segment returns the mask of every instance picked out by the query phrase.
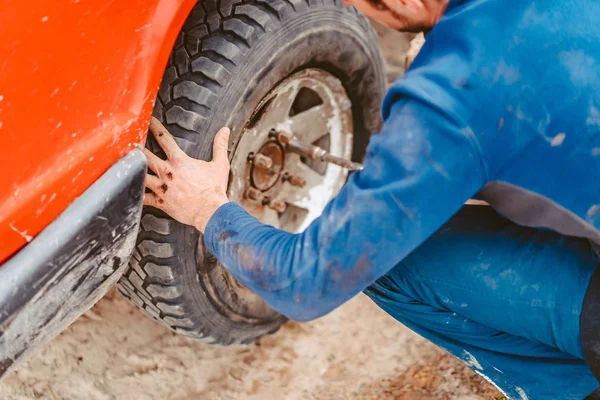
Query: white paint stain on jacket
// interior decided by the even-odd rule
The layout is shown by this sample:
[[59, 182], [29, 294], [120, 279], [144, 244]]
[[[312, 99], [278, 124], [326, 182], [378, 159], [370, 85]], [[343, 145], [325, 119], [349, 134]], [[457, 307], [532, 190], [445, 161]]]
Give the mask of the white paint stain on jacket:
[[468, 351], [464, 350], [463, 351], [461, 358], [464, 364], [473, 369], [475, 369], [481, 371], [483, 370], [483, 368], [476, 358], [470, 353]]

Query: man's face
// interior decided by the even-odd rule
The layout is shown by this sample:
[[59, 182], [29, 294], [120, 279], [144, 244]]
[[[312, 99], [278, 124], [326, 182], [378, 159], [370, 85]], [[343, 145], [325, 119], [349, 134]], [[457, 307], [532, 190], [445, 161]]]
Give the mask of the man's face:
[[345, 4], [354, 6], [366, 15], [383, 24], [391, 28], [401, 31], [414, 32], [418, 32], [432, 28], [442, 16], [448, 4], [449, 0], [344, 0]]

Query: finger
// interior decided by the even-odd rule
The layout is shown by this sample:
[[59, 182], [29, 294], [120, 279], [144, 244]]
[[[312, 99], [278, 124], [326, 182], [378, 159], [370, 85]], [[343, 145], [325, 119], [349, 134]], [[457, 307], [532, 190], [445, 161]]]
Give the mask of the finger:
[[145, 187], [151, 190], [156, 193], [160, 193], [163, 183], [161, 179], [155, 176], [148, 174], [146, 176], [145, 183]]
[[217, 133], [214, 140], [213, 145], [213, 162], [223, 168], [228, 168], [229, 164], [228, 157], [228, 144], [230, 133], [230, 129], [226, 127], [222, 127]]
[[407, 7], [412, 9], [414, 11], [421, 11], [423, 8], [423, 4], [421, 1], [417, 0], [403, 0], [403, 2]]
[[165, 169], [166, 165], [165, 161], [161, 159], [153, 153], [148, 149], [144, 147], [144, 154], [145, 154], [148, 161], [148, 165], [149, 169], [153, 171], [154, 173], [158, 175], [159, 173]]
[[421, 1], [417, 0], [383, 0], [384, 5], [404, 21], [407, 18], [414, 18], [414, 14], [422, 11], [423, 5]]
[[150, 206], [160, 209], [164, 211], [163, 207], [164, 203], [164, 201], [158, 197], [157, 197], [155, 193], [144, 193], [143, 205]]
[[157, 141], [160, 146], [165, 152], [169, 160], [179, 155], [183, 152], [178, 146], [173, 137], [168, 131], [160, 122], [159, 120], [152, 116], [150, 123], [149, 129]]

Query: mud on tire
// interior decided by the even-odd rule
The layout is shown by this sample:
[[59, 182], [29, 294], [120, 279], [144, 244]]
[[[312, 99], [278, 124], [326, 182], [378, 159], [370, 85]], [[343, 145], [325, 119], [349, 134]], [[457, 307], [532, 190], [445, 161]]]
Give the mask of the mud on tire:
[[[176, 138], [180, 146], [192, 157], [207, 160], [212, 157], [212, 139], [221, 126], [232, 127], [230, 150], [235, 148], [244, 127], [262, 98], [279, 82], [294, 73], [307, 68], [320, 68], [332, 74], [341, 81], [351, 102], [354, 131], [353, 159], [361, 160], [370, 135], [380, 128], [380, 104], [384, 89], [384, 73], [377, 38], [364, 17], [353, 8], [345, 7], [340, 0], [210, 0], [198, 2], [188, 18], [177, 40], [166, 68], [153, 113]], [[213, 343], [225, 344], [246, 343], [278, 329], [286, 318], [272, 310], [255, 315], [227, 305], [244, 303], [227, 278], [220, 279], [223, 270], [202, 245], [202, 237], [194, 228], [180, 224], [155, 208], [144, 207], [139, 237], [127, 271], [119, 283], [121, 293], [151, 317], [180, 333]], [[146, 146], [163, 158], [155, 142], [150, 138]]]

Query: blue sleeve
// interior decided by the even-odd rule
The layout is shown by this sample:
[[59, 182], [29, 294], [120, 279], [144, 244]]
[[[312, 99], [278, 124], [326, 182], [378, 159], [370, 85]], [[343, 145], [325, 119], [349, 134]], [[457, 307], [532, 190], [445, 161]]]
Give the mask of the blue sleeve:
[[324, 315], [363, 290], [393, 267], [437, 230], [462, 206], [465, 201], [482, 187], [485, 181], [481, 158], [469, 130], [432, 106], [414, 99], [401, 98], [392, 103], [384, 113], [386, 119], [382, 132], [372, 137], [368, 147], [364, 170], [351, 174], [346, 184], [318, 218], [302, 233], [291, 234], [261, 223], [234, 203], [225, 204], [210, 219], [205, 232], [204, 241], [207, 247], [236, 279], [254, 291], [275, 309], [291, 319], [305, 321]]

